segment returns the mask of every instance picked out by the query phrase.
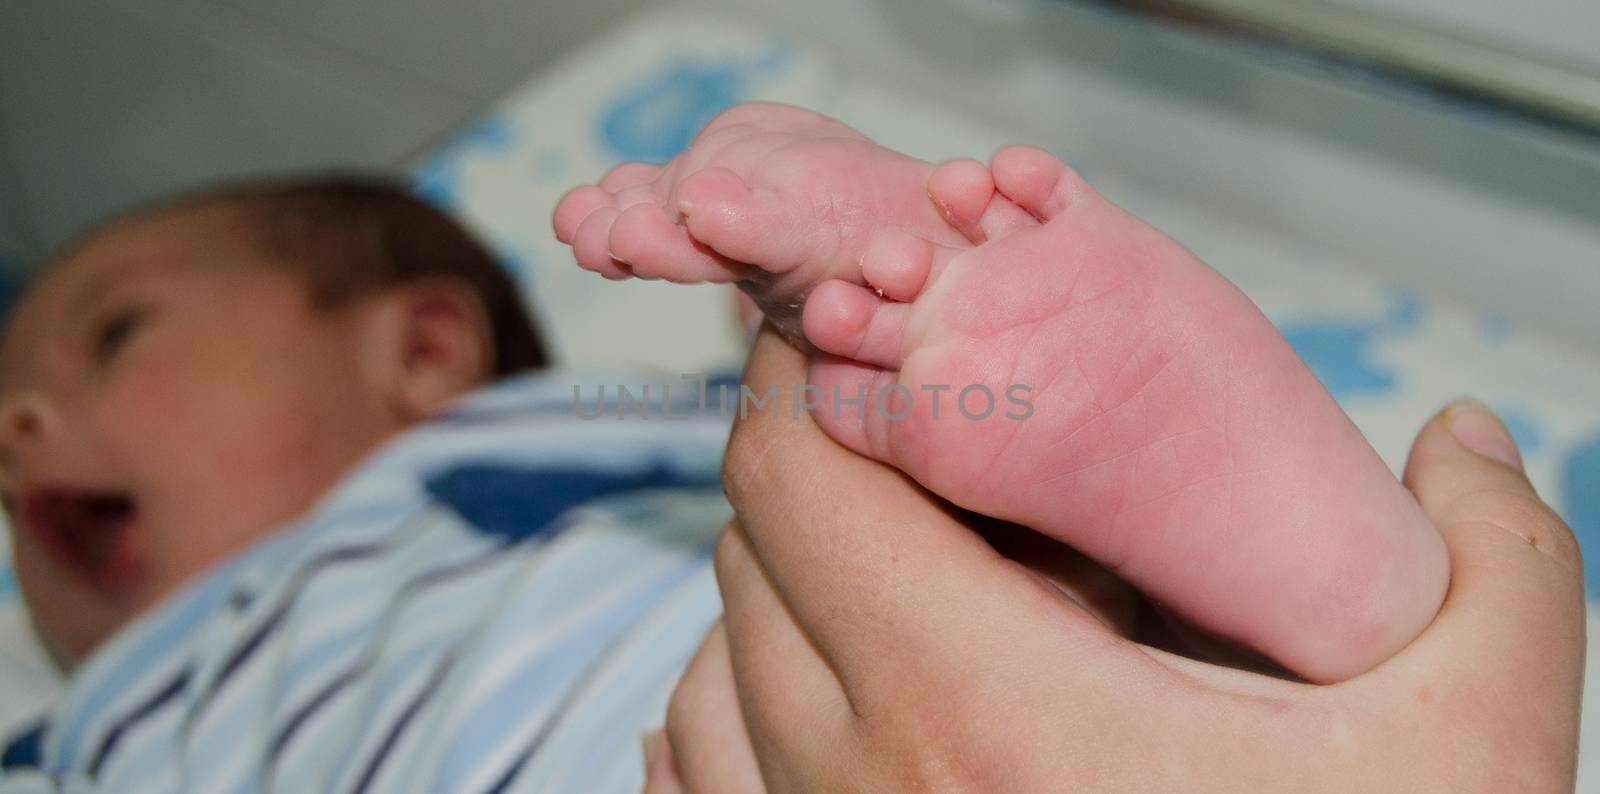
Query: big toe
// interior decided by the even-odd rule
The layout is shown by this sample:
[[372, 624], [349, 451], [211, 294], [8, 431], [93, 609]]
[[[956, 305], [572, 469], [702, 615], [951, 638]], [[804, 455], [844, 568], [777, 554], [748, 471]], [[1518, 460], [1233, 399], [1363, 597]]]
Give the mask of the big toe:
[[726, 258], [755, 265], [772, 272], [785, 272], [803, 263], [806, 252], [794, 233], [794, 214], [781, 198], [769, 192], [752, 190], [738, 174], [726, 168], [712, 167], [688, 176], [676, 188], [674, 200], [690, 235]]
[[696, 244], [683, 227], [675, 223], [658, 204], [641, 202], [622, 211], [609, 230], [608, 249], [611, 255], [627, 265], [635, 276], [646, 279], [662, 279], [678, 283], [731, 282], [742, 276], [747, 268]]
[[886, 370], [853, 359], [826, 356], [813, 360], [808, 373], [809, 386], [816, 391], [806, 405], [812, 408], [812, 417], [826, 434], [845, 447], [864, 456], [882, 459], [881, 450], [886, 448], [882, 423], [868, 421], [884, 388], [893, 381], [893, 376]]

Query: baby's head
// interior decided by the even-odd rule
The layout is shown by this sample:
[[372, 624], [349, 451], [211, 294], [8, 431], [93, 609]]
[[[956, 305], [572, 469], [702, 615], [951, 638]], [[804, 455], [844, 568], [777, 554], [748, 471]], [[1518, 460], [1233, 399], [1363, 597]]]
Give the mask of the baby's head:
[[69, 668], [120, 626], [198, 573], [300, 515], [347, 470], [382, 441], [478, 384], [545, 363], [541, 343], [506, 272], [455, 223], [392, 185], [361, 179], [233, 187], [162, 203], [115, 219], [71, 246], [33, 283], [10, 315], [0, 347], [0, 492], [11, 517], [17, 574], [36, 627], [56, 661]]

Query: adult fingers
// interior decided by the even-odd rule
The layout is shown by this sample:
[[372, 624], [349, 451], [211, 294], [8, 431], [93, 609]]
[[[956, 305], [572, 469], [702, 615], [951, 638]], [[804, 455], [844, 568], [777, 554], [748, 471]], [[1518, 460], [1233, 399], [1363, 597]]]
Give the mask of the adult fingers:
[[1451, 556], [1452, 584], [1438, 622], [1483, 622], [1482, 628], [1503, 639], [1509, 649], [1525, 645], [1528, 641], [1554, 635], [1572, 635], [1583, 619], [1582, 558], [1575, 537], [1555, 512], [1541, 500], [1523, 472], [1516, 447], [1505, 427], [1480, 403], [1458, 399], [1426, 424], [1415, 441], [1403, 479], [1444, 537]]
[[842, 690], [840, 681], [797, 623], [750, 547], [746, 534], [736, 520], [724, 531], [716, 549], [714, 562], [725, 611], [726, 661], [736, 688], [738, 706], [747, 738], [767, 785], [772, 791], [814, 790], [807, 782], [820, 771], [834, 769], [838, 755], [850, 751], [848, 738], [852, 709]]
[[[759, 768], [746, 731], [735, 686], [724, 624], [719, 620], [709, 632], [676, 687], [668, 705], [665, 735], [669, 758], [661, 762], [664, 770], [670, 769], [681, 790], [697, 794], [757, 794], [764, 791]], [[663, 786], [663, 793], [674, 790]]]
[[1426, 424], [1413, 446], [1404, 479], [1443, 536], [1451, 557], [1451, 584], [1441, 611], [1427, 631], [1385, 667], [1415, 684], [1419, 702], [1435, 698], [1462, 698], [1472, 701], [1458, 705], [1474, 714], [1487, 714], [1507, 729], [1507, 740], [1517, 743], [1521, 759], [1537, 762], [1537, 768], [1570, 768], [1574, 762], [1582, 680], [1585, 624], [1581, 557], [1576, 541], [1564, 522], [1541, 500], [1522, 471], [1520, 457], [1506, 428], [1480, 403], [1458, 399]]
[[644, 737], [643, 743], [645, 770], [645, 782], [642, 794], [685, 794], [684, 784], [671, 749], [665, 730], [659, 730]]
[[[942, 502], [893, 469], [850, 452], [821, 433], [804, 407], [804, 358], [766, 326], [758, 337], [744, 379], [752, 395], [769, 400], [762, 407], [747, 399], [745, 415], [735, 424], [724, 466], [725, 488], [747, 534], [749, 547], [796, 623], [839, 677], [858, 712], [875, 696], [942, 685], [960, 686], [977, 671], [1049, 637], [1050, 650], [1059, 665], [1071, 665], [1073, 648], [1100, 653], [1118, 637], [1061, 591], [997, 553]], [[730, 607], [729, 636], [737, 634]]]

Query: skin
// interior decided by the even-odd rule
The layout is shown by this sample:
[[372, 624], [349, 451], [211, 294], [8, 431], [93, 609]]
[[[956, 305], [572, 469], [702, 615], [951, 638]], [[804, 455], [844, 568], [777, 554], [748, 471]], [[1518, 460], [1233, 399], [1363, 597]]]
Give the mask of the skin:
[[[1006, 146], [986, 165], [965, 159], [934, 166], [885, 149], [837, 121], [793, 107], [755, 103], [730, 109], [706, 126], [687, 150], [665, 165], [623, 164], [594, 184], [573, 189], [556, 207], [553, 226], [583, 266], [604, 276], [736, 282], [798, 348], [823, 352], [807, 377], [821, 403], [813, 414], [826, 434], [857, 453], [891, 464], [954, 505], [1029, 527], [1086, 554], [1204, 630], [1256, 651], [1308, 680], [1332, 683], [1371, 669], [1417, 635], [1436, 611], [1448, 585], [1445, 546], [1410, 496], [1279, 332], [1242, 292], [1176, 242], [1114, 205], [1047, 151]], [[972, 406], [984, 420], [964, 420], [956, 408], [974, 386]]]
[[[972, 528], [894, 470], [841, 449], [807, 421], [771, 421], [760, 411], [736, 425], [725, 464], [726, 487], [738, 516], [718, 547], [716, 563], [726, 611], [687, 670], [669, 707], [666, 736], [647, 739], [648, 792], [921, 791], [1570, 791], [1573, 786], [1585, 640], [1580, 553], [1572, 534], [1528, 484], [1511, 437], [1486, 408], [1458, 401], [1424, 426], [1412, 450], [1404, 480], [1450, 548], [1452, 586], [1438, 615], [1420, 637], [1376, 669], [1333, 686], [1297, 683], [1181, 656], [1127, 638], [1129, 625], [1092, 601], [1095, 579], [1045, 558], [1011, 559], [982, 541]], [[745, 378], [757, 389], [803, 378], [805, 359], [768, 330], [758, 341]]]
[[[292, 521], [377, 444], [487, 377], [491, 356], [483, 311], [471, 294], [455, 284], [424, 282], [378, 291], [332, 311], [311, 306], [308, 288], [292, 271], [259, 252], [237, 211], [221, 203], [150, 212], [118, 223], [75, 247], [45, 273], [15, 309], [0, 347], [0, 486], [12, 518], [16, 572], [35, 627], [57, 663], [70, 670], [116, 630], [213, 565]], [[93, 572], [71, 564], [17, 513], [20, 500], [39, 486], [111, 490], [132, 496], [138, 508], [109, 571]]]

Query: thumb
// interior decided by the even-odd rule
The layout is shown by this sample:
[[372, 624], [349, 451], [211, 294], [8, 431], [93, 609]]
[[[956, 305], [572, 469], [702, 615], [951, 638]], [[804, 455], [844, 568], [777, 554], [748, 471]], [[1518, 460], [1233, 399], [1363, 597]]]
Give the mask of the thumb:
[[1521, 457], [1508, 430], [1487, 407], [1467, 397], [1450, 403], [1424, 426], [1412, 448], [1403, 480], [1443, 535], [1452, 557], [1452, 566], [1490, 564], [1515, 579], [1544, 582], [1550, 593], [1582, 600], [1581, 558], [1577, 542], [1565, 523], [1539, 497], [1523, 471]]
[[1430, 420], [1418, 434], [1403, 479], [1443, 537], [1451, 558], [1451, 582], [1446, 599], [1432, 626], [1395, 661], [1411, 657], [1422, 675], [1435, 676], [1443, 669], [1456, 668], [1469, 678], [1500, 679], [1514, 671], [1555, 698], [1568, 689], [1574, 721], [1584, 653], [1584, 604], [1581, 557], [1577, 542], [1566, 524], [1540, 499], [1522, 470], [1517, 447], [1505, 427], [1482, 403], [1459, 398]]

